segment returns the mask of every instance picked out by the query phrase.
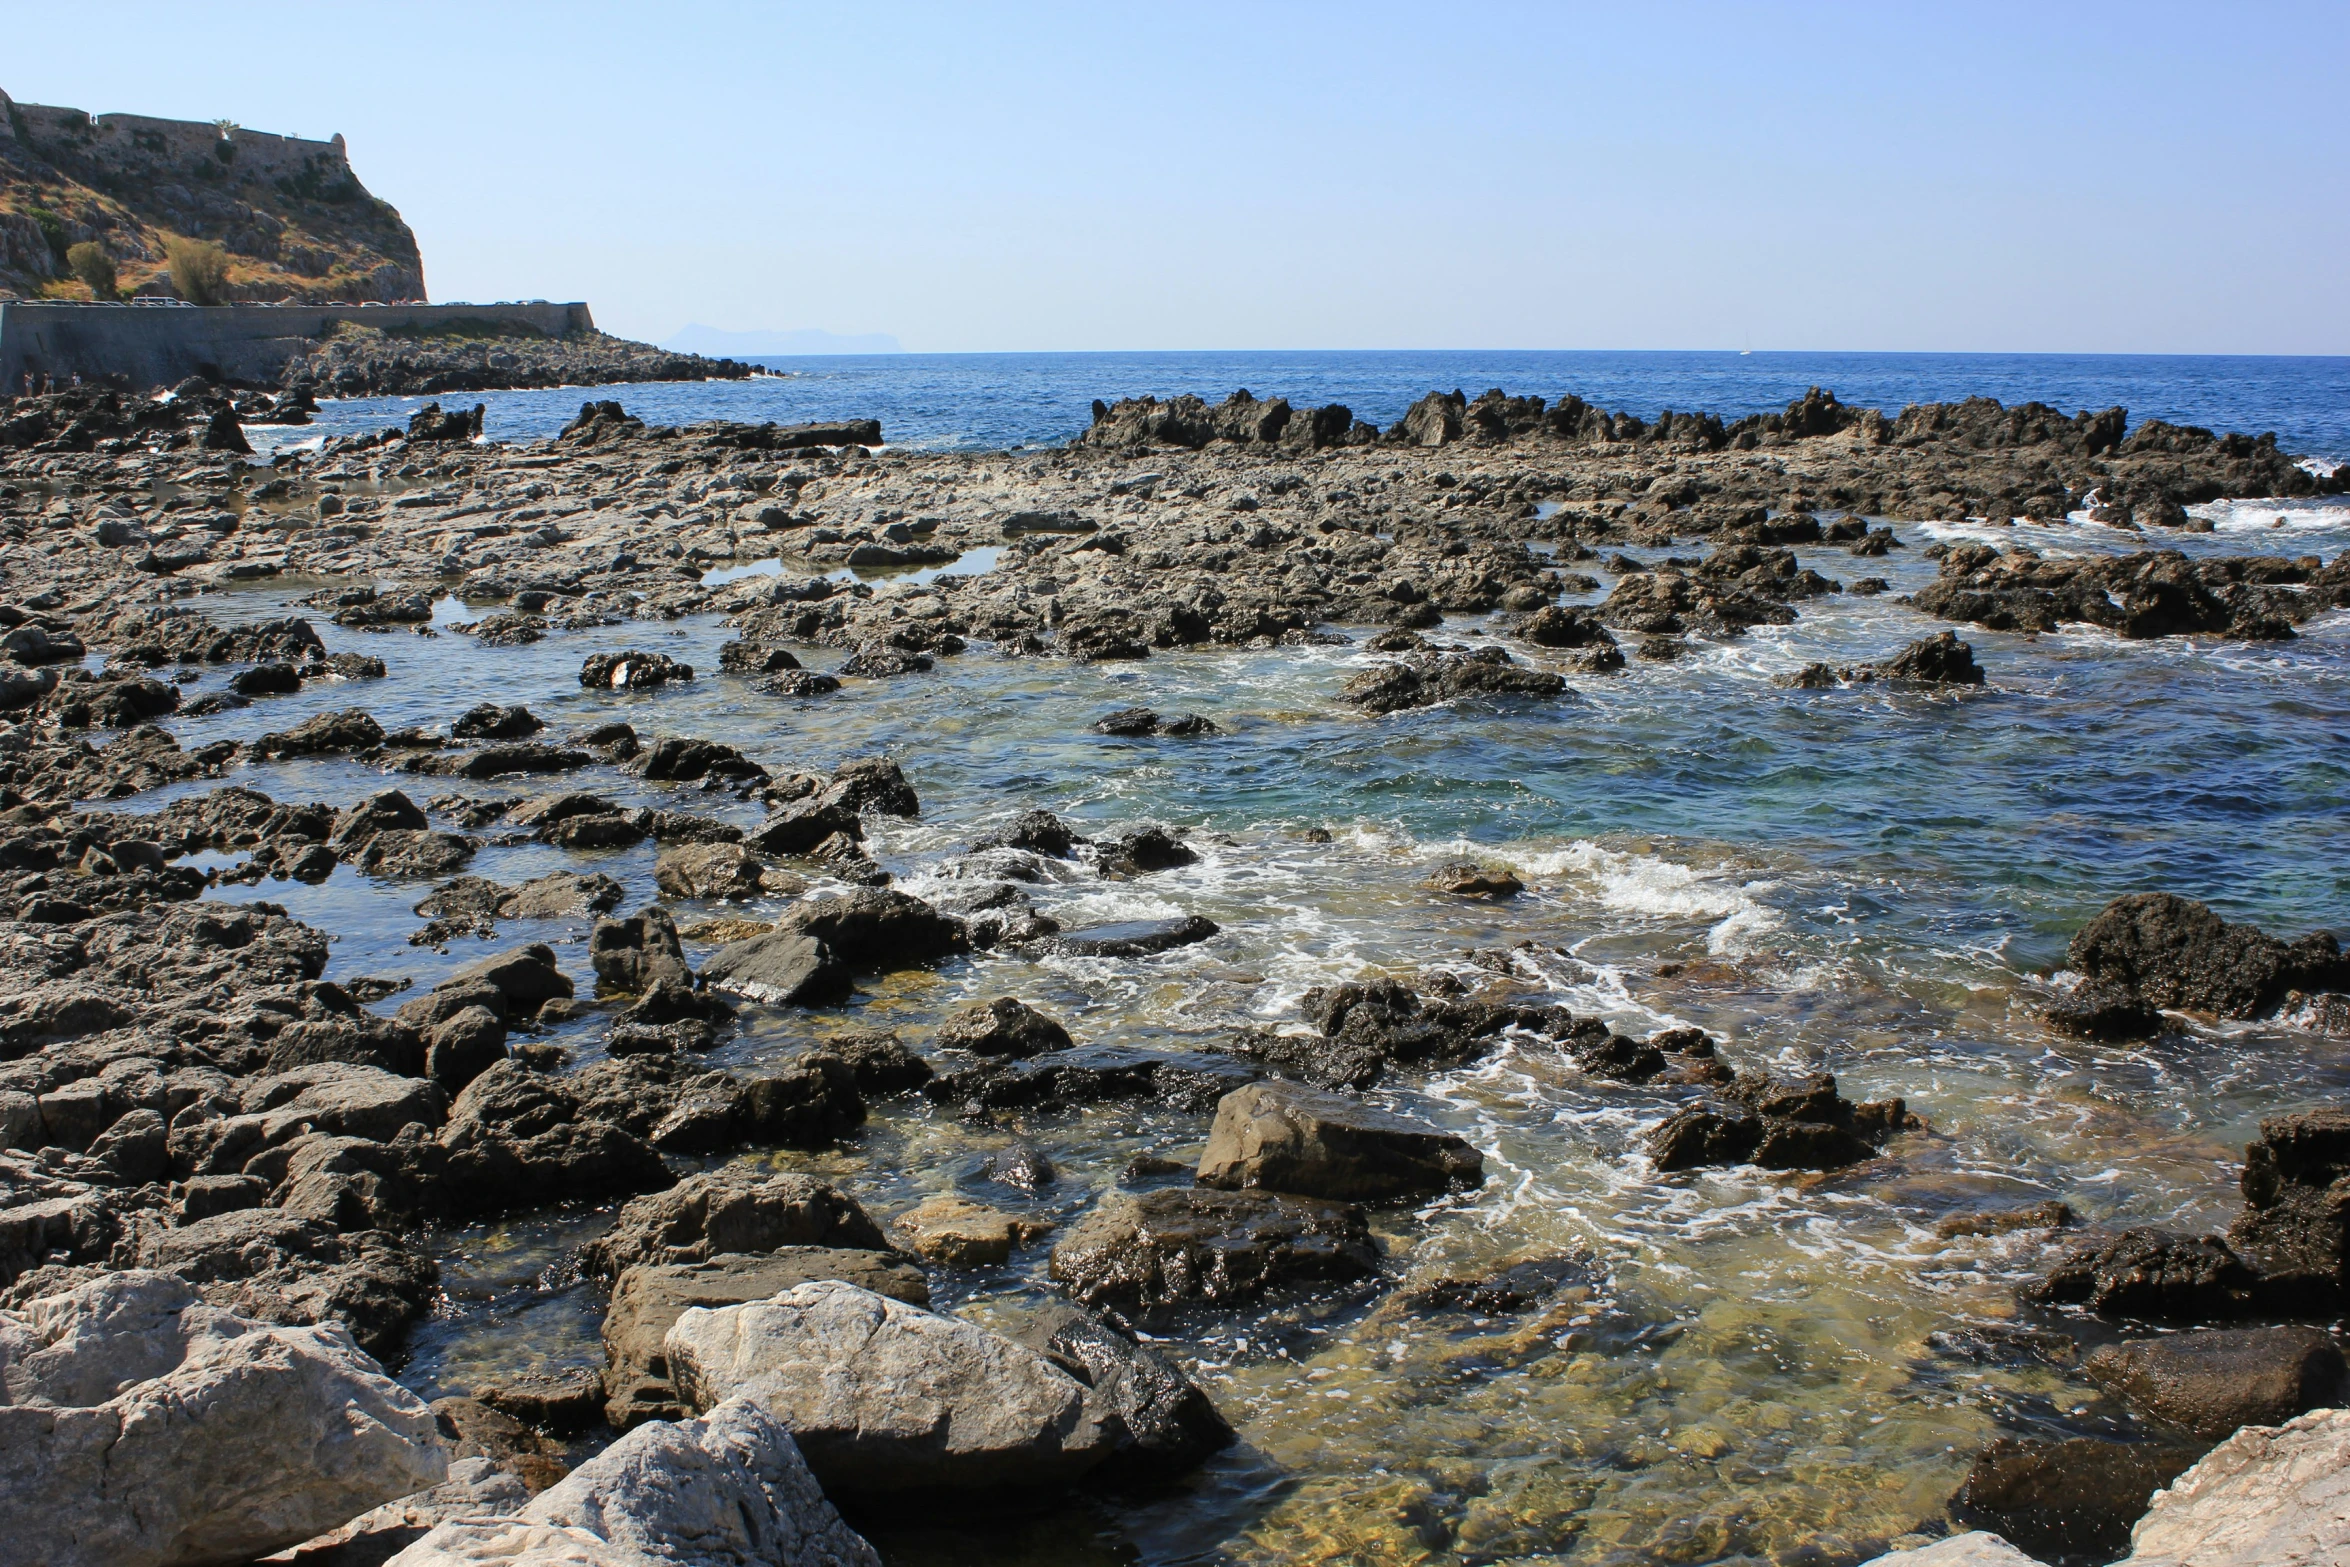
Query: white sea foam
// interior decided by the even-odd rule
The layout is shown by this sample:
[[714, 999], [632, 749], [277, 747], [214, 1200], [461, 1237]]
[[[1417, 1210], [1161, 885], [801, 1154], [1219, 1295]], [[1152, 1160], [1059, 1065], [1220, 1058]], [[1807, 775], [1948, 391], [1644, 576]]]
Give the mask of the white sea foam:
[[1670, 920], [1706, 919], [1715, 922], [1707, 940], [1715, 955], [1738, 955], [1757, 950], [1765, 936], [1781, 927], [1783, 916], [1760, 897], [1778, 885], [1767, 879], [1743, 879], [1732, 867], [1702, 868], [1651, 853], [1617, 851], [1588, 840], [1579, 840], [1561, 849], [1515, 856], [1513, 861], [1524, 874], [1560, 880], [1587, 892], [1611, 912]]

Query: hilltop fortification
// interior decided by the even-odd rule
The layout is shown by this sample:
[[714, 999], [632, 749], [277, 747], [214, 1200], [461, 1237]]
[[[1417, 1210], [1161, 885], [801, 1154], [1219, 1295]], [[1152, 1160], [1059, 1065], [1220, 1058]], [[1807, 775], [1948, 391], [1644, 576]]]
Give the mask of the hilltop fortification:
[[228, 254], [225, 298], [239, 301], [388, 302], [426, 298], [418, 241], [393, 207], [367, 192], [351, 169], [342, 136], [316, 141], [252, 131], [227, 123], [184, 122], [13, 102], [0, 92], [0, 299], [89, 299], [92, 291], [69, 268], [66, 255], [73, 245], [92, 240], [106, 248], [123, 295], [172, 297], [165, 247], [175, 237], [218, 243]]

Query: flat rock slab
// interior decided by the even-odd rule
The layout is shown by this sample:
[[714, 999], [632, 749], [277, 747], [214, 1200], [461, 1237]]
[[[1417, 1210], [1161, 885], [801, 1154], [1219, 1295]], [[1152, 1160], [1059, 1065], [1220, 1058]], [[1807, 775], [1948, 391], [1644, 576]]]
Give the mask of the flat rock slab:
[[1050, 1273], [1072, 1296], [1088, 1303], [1117, 1302], [1146, 1306], [1197, 1302], [1232, 1304], [1256, 1298], [1270, 1288], [1346, 1281], [1377, 1274], [1380, 1259], [1363, 1210], [1350, 1203], [1268, 1192], [1170, 1188], [1139, 1194], [1112, 1193], [1055, 1245]]
[[1383, 1200], [1427, 1196], [1483, 1184], [1482, 1157], [1459, 1136], [1365, 1106], [1357, 1100], [1275, 1078], [1251, 1083], [1223, 1097], [1197, 1174], [1201, 1185], [1226, 1189], [1264, 1189], [1339, 1200]]
[[828, 1495], [874, 1497], [912, 1493], [980, 1494], [1060, 1487], [1105, 1460], [1124, 1438], [1123, 1423], [1089, 1397], [1088, 1388], [1036, 1352], [960, 1319], [933, 1314], [846, 1283], [803, 1284], [760, 1303], [683, 1313], [665, 1343], [674, 1379], [697, 1404], [749, 1397], [771, 1411], [789, 1428]]
[[789, 927], [723, 947], [704, 964], [701, 976], [712, 986], [769, 1005], [817, 1006], [845, 1000], [852, 987], [851, 973], [823, 941]]
[[1053, 956], [1130, 958], [1150, 955], [1201, 942], [1219, 933], [1219, 927], [1205, 917], [1196, 915], [1178, 919], [1119, 922], [1059, 933], [1034, 944], [1033, 950], [1040, 955]]

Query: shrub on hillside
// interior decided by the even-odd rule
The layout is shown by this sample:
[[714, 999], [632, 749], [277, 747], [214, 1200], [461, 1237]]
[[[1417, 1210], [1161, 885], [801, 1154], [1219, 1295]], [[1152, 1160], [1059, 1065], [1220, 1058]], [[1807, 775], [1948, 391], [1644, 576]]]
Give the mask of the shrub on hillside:
[[226, 295], [227, 254], [221, 246], [210, 242], [175, 237], [166, 242], [169, 278], [178, 297], [192, 304], [209, 305], [224, 303]]
[[118, 281], [116, 267], [103, 245], [95, 241], [86, 241], [70, 246], [66, 258], [68, 267], [73, 275], [89, 286], [94, 298], [101, 301], [114, 300], [118, 294]]

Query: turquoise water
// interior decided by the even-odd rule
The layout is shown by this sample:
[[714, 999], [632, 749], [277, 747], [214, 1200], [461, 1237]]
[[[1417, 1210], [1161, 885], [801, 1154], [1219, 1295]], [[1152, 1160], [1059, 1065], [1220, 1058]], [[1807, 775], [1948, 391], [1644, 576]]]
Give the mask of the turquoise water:
[[[774, 1059], [851, 1020], [893, 1027], [920, 1049], [943, 1011], [967, 998], [1018, 993], [1090, 1041], [1196, 1049], [1245, 1024], [1294, 1022], [1304, 989], [1359, 974], [1439, 967], [1641, 1031], [1688, 1022], [1714, 1031], [1736, 1064], [1833, 1069], [1852, 1098], [1901, 1093], [1932, 1124], [1880, 1163], [1827, 1178], [1729, 1170], [1658, 1178], [1637, 1150], [1669, 1096], [1595, 1082], [1530, 1044], [1444, 1077], [1383, 1085], [1382, 1103], [1456, 1127], [1486, 1151], [1493, 1178], [1478, 1195], [1380, 1217], [1393, 1275], [1410, 1279], [1535, 1253], [1584, 1255], [1602, 1282], [1571, 1316], [1484, 1324], [1415, 1318], [1360, 1294], [1179, 1322], [1167, 1341], [1234, 1417], [1245, 1441], [1173, 1497], [949, 1540], [883, 1527], [893, 1561], [1750, 1561], [1812, 1544], [1836, 1562], [1936, 1515], [1976, 1450], [1999, 1432], [2127, 1429], [2129, 1417], [2068, 1368], [1955, 1354], [1946, 1335], [2007, 1325], [2037, 1237], [1941, 1239], [1935, 1221], [1975, 1207], [2062, 1198], [2090, 1221], [2225, 1222], [2242, 1145], [2262, 1115], [2338, 1100], [2350, 1083], [2342, 1044], [2251, 1026], [2126, 1049], [2061, 1039], [2033, 1021], [2033, 993], [2077, 926], [2118, 893], [2167, 888], [2286, 934], [2345, 922], [2350, 876], [2339, 842], [2350, 794], [2350, 613], [2321, 616], [2286, 644], [2130, 643], [2087, 629], [2037, 637], [1964, 630], [1992, 681], [1987, 691], [1781, 690], [1774, 673], [1881, 657], [1937, 627], [1893, 600], [1933, 575], [1920, 547], [1966, 528], [1897, 524], [1906, 548], [1880, 560], [1798, 551], [1827, 576], [1891, 578], [1893, 594], [1808, 601], [1799, 621], [1611, 677], [1574, 675], [1565, 701], [1360, 717], [1334, 700], [1361, 649], [1197, 650], [1105, 667], [1000, 657], [983, 644], [925, 674], [786, 702], [714, 673], [726, 629], [710, 618], [556, 635], [521, 650], [319, 627], [330, 645], [383, 656], [388, 681], [313, 688], [176, 728], [186, 744], [285, 728], [311, 710], [363, 704], [385, 725], [444, 724], [477, 700], [524, 701], [558, 734], [608, 721], [727, 740], [779, 771], [888, 751], [922, 793], [921, 819], [876, 824], [876, 853], [910, 891], [934, 889], [942, 860], [1024, 809], [1051, 808], [1088, 833], [1154, 820], [1189, 829], [1201, 863], [1120, 883], [1078, 872], [1033, 892], [1063, 924], [1201, 912], [1225, 933], [1148, 962], [980, 957], [879, 981], [839, 1013], [746, 1013], [717, 1065]], [[842, 1150], [773, 1161], [832, 1175], [881, 1215], [949, 1188], [1066, 1225], [1139, 1153], [1195, 1154], [1205, 1118], [1119, 1104], [977, 1127], [899, 1100]], [[402, 1377], [431, 1393], [516, 1363], [597, 1363], [598, 1298], [559, 1259], [600, 1217], [571, 1214], [445, 1236], [452, 1301], [417, 1337]], [[421, 886], [383, 885], [343, 869], [319, 888], [274, 882], [221, 895], [270, 898], [339, 935], [329, 975], [439, 975], [485, 949], [409, 947]], [[2245, 503], [2211, 510], [2218, 531], [2177, 540], [2187, 550], [2332, 555], [2350, 542], [2350, 507]], [[420, 801], [446, 787], [326, 761], [248, 768], [236, 779], [280, 798], [345, 800], [398, 781]], [[524, 844], [485, 847], [471, 869], [509, 883], [556, 868], [600, 868], [650, 900], [652, 845], [593, 857]], [[580, 659], [626, 645], [671, 652], [706, 677], [653, 695], [581, 690]], [[940, 1301], [990, 1321], [1043, 1289], [1041, 1246], [996, 1271], [937, 1275]], [[475, 796], [569, 786], [755, 820], [751, 804], [596, 771], [574, 780], [454, 786]], [[1434, 864], [1466, 855], [1512, 864], [1529, 890], [1509, 905], [1447, 903], [1419, 885]], [[1085, 732], [1107, 710], [1133, 705], [1207, 713], [1223, 735], [1123, 742]], [[1046, 1149], [1063, 1177], [1033, 1197], [986, 1181], [983, 1160], [1018, 1134]], [[512, 924], [500, 940], [553, 939], [586, 992], [583, 926]], [[2137, 539], [2081, 527], [1998, 531], [2043, 546], [2126, 547]], [[212, 597], [213, 614], [276, 614], [298, 588]], [[1461, 954], [1530, 941], [1511, 980], [1498, 983]], [[1466, 642], [1505, 635], [1500, 622], [1459, 617], [1442, 634]], [[604, 1024], [589, 1018], [558, 1036], [591, 1058]]]

